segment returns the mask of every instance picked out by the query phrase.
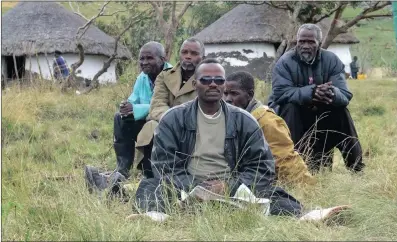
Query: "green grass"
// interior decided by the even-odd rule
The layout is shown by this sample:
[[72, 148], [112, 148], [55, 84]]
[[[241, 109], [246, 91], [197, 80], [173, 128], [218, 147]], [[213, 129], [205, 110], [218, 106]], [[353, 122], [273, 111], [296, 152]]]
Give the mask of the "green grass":
[[[133, 212], [133, 203], [122, 204], [115, 201], [108, 204], [94, 195], [90, 195], [85, 187], [83, 177], [83, 165], [88, 164], [114, 170], [116, 162], [112, 144], [113, 115], [120, 100], [127, 97], [130, 91], [130, 83], [104, 87], [85, 96], [66, 95], [50, 87], [33, 87], [21, 90], [15, 86], [2, 93], [2, 240], [226, 240], [391, 240], [397, 238], [397, 152], [396, 144], [397, 134], [396, 114], [397, 82], [385, 80], [366, 80], [362, 81], [349, 81], [354, 97], [349, 107], [362, 143], [367, 169], [363, 175], [352, 175], [346, 171], [339, 154], [337, 153], [333, 173], [325, 172], [317, 176], [319, 183], [311, 190], [286, 189], [305, 204], [307, 209], [319, 206], [327, 207], [342, 204], [351, 204], [354, 210], [346, 224], [330, 226], [297, 221], [291, 218], [265, 217], [253, 210], [245, 211], [234, 211], [224, 207], [204, 207], [202, 212], [184, 213], [176, 212], [169, 221], [160, 225], [145, 219], [129, 221], [125, 217]], [[266, 99], [269, 88], [263, 84], [257, 88], [258, 98]], [[96, 140], [90, 135], [93, 130], [97, 130], [99, 136]], [[68, 176], [70, 179], [54, 180], [56, 176]]]

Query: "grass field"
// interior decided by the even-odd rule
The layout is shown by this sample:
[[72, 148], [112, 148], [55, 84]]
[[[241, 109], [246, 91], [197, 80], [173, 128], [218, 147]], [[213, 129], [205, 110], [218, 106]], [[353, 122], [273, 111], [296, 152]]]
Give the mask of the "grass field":
[[[305, 204], [307, 209], [319, 206], [325, 207], [343, 204], [351, 204], [354, 210], [345, 224], [328, 226], [297, 221], [291, 218], [264, 217], [255, 210], [235, 211], [225, 207], [205, 207], [201, 213], [195, 212], [190, 214], [176, 213], [163, 225], [145, 219], [129, 221], [124, 218], [132, 212], [133, 203], [122, 204], [116, 201], [107, 203], [88, 193], [83, 180], [83, 165], [89, 164], [108, 169], [115, 169], [115, 157], [112, 147], [112, 125], [113, 115], [119, 102], [130, 93], [130, 84], [104, 87], [87, 95], [61, 94], [56, 88], [37, 86], [25, 90], [14, 87], [2, 92], [2, 218], [2, 240], [192, 240], [392, 240], [397, 238], [397, 125], [396, 121], [397, 109], [397, 82], [385, 80], [367, 80], [363, 81], [348, 81], [354, 97], [349, 106], [364, 150], [367, 169], [363, 175], [352, 175], [346, 171], [338, 153], [335, 159], [334, 171], [317, 175], [319, 182], [312, 190], [286, 189]], [[269, 88], [262, 83], [258, 88], [258, 99], [266, 99]]]

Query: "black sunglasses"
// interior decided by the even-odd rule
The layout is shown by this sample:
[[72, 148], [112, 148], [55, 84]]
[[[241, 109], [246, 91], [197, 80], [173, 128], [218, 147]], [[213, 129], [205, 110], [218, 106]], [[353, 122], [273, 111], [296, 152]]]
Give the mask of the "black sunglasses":
[[199, 80], [201, 84], [205, 85], [209, 85], [213, 82], [217, 85], [223, 85], [225, 83], [225, 79], [223, 77], [219, 76], [214, 77], [208, 76], [204, 76], [199, 79]]

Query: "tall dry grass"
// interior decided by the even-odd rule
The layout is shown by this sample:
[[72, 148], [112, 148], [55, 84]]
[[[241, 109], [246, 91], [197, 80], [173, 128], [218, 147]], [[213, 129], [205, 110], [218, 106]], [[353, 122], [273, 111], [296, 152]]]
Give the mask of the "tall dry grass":
[[[305, 204], [306, 208], [325, 207], [343, 204], [351, 204], [354, 210], [346, 224], [330, 226], [301, 222], [291, 218], [275, 217], [264, 217], [255, 211], [232, 210], [223, 206], [204, 206], [201, 212], [175, 213], [170, 220], [162, 225], [145, 219], [128, 221], [124, 218], [132, 212], [133, 203], [106, 202], [95, 195], [90, 195], [85, 187], [83, 176], [83, 165], [89, 164], [107, 169], [115, 169], [115, 157], [112, 147], [113, 116], [120, 101], [129, 95], [131, 88], [128, 84], [104, 87], [87, 95], [62, 94], [58, 89], [43, 86], [26, 88], [14, 87], [2, 92], [2, 236], [3, 240], [392, 240], [397, 238], [397, 102], [397, 82], [382, 80], [357, 81], [348, 81], [354, 95], [350, 108], [364, 150], [367, 167], [363, 175], [351, 175], [344, 167], [340, 154], [336, 153], [333, 173], [325, 171], [317, 176], [319, 183], [311, 190], [286, 189]], [[257, 93], [260, 99], [265, 100], [269, 90], [267, 86], [259, 85]], [[93, 130], [98, 135], [92, 136]]]

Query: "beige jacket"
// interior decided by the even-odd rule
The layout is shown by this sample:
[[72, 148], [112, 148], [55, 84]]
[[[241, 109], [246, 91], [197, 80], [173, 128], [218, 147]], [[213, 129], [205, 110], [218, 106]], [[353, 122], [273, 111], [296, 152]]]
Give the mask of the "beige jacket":
[[173, 68], [162, 71], [157, 77], [155, 83], [152, 99], [150, 104], [150, 108], [148, 118], [149, 121], [145, 124], [141, 131], [138, 135], [136, 148], [148, 145], [151, 141], [153, 136], [154, 130], [158, 123], [162, 115], [170, 108], [192, 100], [197, 96], [196, 92], [193, 87], [194, 75], [180, 88], [182, 81], [181, 66], [179, 61]]
[[180, 88], [182, 81], [181, 70], [181, 66], [179, 61], [176, 66], [171, 69], [161, 72], [156, 79], [153, 96], [151, 101], [149, 115], [149, 119], [159, 121], [163, 113], [170, 108], [188, 101], [192, 100], [196, 97], [196, 93], [193, 86], [194, 75]]

